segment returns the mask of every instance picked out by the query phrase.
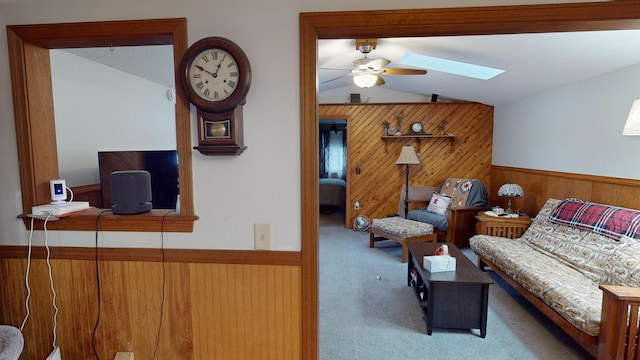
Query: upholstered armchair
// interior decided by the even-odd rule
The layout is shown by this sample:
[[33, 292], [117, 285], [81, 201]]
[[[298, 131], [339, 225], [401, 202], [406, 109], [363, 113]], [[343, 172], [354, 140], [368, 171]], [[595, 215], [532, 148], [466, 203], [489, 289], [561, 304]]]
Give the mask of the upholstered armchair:
[[[417, 210], [408, 210], [407, 219], [428, 223], [434, 225], [434, 231], [438, 236], [439, 240], [454, 244], [458, 247], [465, 247], [469, 245], [468, 239], [475, 234], [476, 215], [480, 211], [489, 209], [489, 198], [485, 185], [475, 179], [447, 178], [439, 187], [421, 186], [409, 186], [409, 203], [420, 202], [428, 204]], [[451, 198], [451, 203], [443, 214], [439, 214], [427, 210], [434, 193]], [[405, 189], [403, 184], [398, 211], [399, 216], [404, 217], [404, 205]]]

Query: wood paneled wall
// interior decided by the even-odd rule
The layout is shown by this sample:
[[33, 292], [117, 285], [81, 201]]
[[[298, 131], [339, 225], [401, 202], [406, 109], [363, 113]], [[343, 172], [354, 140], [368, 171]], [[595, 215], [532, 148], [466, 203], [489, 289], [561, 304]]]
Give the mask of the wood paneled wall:
[[640, 209], [640, 180], [618, 178], [528, 169], [498, 166], [493, 166], [491, 171], [492, 187], [490, 191], [491, 205], [499, 205], [506, 208], [507, 200], [497, 196], [497, 190], [504, 183], [513, 182], [523, 186], [525, 196], [512, 199], [512, 208], [522, 210], [531, 216], [536, 215], [548, 198], [564, 199], [570, 197], [578, 198], [582, 200], [636, 209]]
[[[342, 118], [347, 120], [347, 144], [348, 148], [346, 226], [350, 228], [356, 215], [364, 214], [370, 218], [384, 217], [397, 212], [401, 188], [405, 181], [405, 167], [395, 163], [403, 145], [415, 145], [421, 164], [410, 167], [409, 180], [410, 185], [421, 185], [438, 186], [446, 177], [475, 178], [481, 180], [486, 186], [490, 185], [493, 125], [493, 107], [476, 103], [399, 103], [397, 104], [328, 104], [320, 105], [320, 118]], [[388, 141], [387, 145], [382, 138], [384, 121], [396, 125], [396, 115], [401, 113], [405, 115], [399, 130], [403, 133], [407, 133], [411, 124], [417, 121], [422, 123], [426, 132], [436, 134], [441, 123], [446, 120], [445, 134], [452, 134], [456, 136], [452, 152], [448, 139], [436, 138], [421, 140], [419, 149], [416, 139], [398, 137]], [[360, 204], [360, 211], [354, 211], [354, 204], [357, 200]], [[361, 174], [355, 173], [358, 167]]]
[[[100, 319], [95, 338], [96, 348], [101, 359], [113, 359], [117, 351], [133, 351], [136, 359], [153, 359], [160, 323], [163, 290], [165, 295], [162, 323], [156, 359], [301, 359], [301, 289], [299, 253], [284, 254], [276, 252], [272, 255], [259, 253], [276, 264], [260, 264], [265, 259], [249, 263], [257, 256], [236, 251], [230, 257], [250, 259], [237, 264], [205, 260], [207, 252], [212, 260], [216, 255], [216, 251], [190, 250], [181, 252], [180, 261], [171, 261], [179, 251], [167, 250], [167, 263], [158, 259], [159, 250], [118, 249], [127, 256], [118, 255], [114, 249], [109, 257], [131, 258], [131, 253], [139, 253], [144, 260], [113, 260], [101, 258], [98, 264], [100, 288]], [[67, 253], [75, 252], [71, 259], [51, 259], [58, 308], [57, 343], [61, 350], [63, 359], [94, 359], [91, 339], [98, 312], [98, 298], [95, 260], [91, 259], [92, 249], [69, 249]], [[52, 351], [54, 311], [47, 267], [42, 248], [37, 248], [30, 270], [30, 316], [24, 329], [25, 346], [21, 359], [44, 359]], [[0, 275], [2, 279], [0, 290], [0, 323], [20, 326], [24, 317], [26, 254], [20, 258], [7, 255], [4, 248], [0, 260]], [[181, 260], [189, 257], [195, 260], [186, 263]]]

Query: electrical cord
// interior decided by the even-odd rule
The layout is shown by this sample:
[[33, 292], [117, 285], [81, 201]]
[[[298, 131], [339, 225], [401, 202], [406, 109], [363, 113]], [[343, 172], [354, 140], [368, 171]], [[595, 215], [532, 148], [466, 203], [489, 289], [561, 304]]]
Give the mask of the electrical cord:
[[[45, 218], [43, 227], [45, 235], [44, 244], [47, 252], [46, 259], [51, 290], [52, 292], [52, 304], [54, 309], [53, 324], [53, 340], [52, 345], [55, 350], [57, 344], [57, 317], [59, 313], [59, 309], [56, 303], [57, 294], [55, 290], [52, 267], [50, 261], [51, 253], [48, 241], [48, 231], [47, 226], [48, 222], [52, 217], [52, 213], [48, 213]], [[30, 308], [29, 304], [31, 293], [29, 282], [31, 262], [32, 252], [32, 245], [34, 225], [34, 221], [35, 217], [31, 217], [28, 245], [27, 265], [25, 275], [25, 286], [27, 290], [27, 295], [25, 301], [25, 307], [26, 313], [19, 330], [22, 332], [30, 315]]]
[[97, 315], [91, 339], [92, 347], [95, 359], [99, 360], [99, 354], [98, 356], [95, 340], [96, 335], [98, 326], [100, 321], [101, 309], [101, 287], [100, 283], [99, 262], [99, 246], [98, 242], [99, 234], [99, 222], [100, 216], [104, 213], [112, 210], [108, 209], [102, 211], [97, 215], [95, 225], [95, 266], [97, 289]]
[[29, 231], [28, 247], [27, 262], [25, 274], [25, 285], [27, 293], [25, 300], [25, 317], [20, 327], [20, 332], [22, 332], [29, 317], [30, 313], [30, 309], [29, 302], [31, 294], [31, 291], [29, 283], [30, 269], [31, 264], [32, 246], [32, 241], [34, 225], [34, 217], [31, 217], [30, 232]]
[[51, 290], [52, 292], [52, 305], [55, 310], [53, 318], [53, 340], [52, 345], [54, 350], [56, 348], [57, 338], [57, 318], [59, 311], [59, 309], [56, 304], [57, 293], [56, 293], [54, 285], [52, 268], [51, 264], [50, 259], [51, 252], [48, 243], [48, 233], [47, 224], [52, 214], [50, 212], [46, 218], [44, 222], [44, 231], [45, 235], [44, 244], [47, 252], [46, 261], [48, 269]]
[[159, 347], [161, 332], [163, 321], [163, 317], [165, 301], [166, 272], [165, 252], [164, 239], [164, 226], [166, 217], [174, 210], [171, 210], [163, 215], [161, 223], [161, 243], [162, 265], [162, 270], [163, 274], [162, 287], [161, 304], [160, 319], [157, 333], [156, 342], [153, 354], [153, 359], [156, 359], [157, 352]]
[[68, 202], [72, 202], [74, 197], [74, 195], [73, 191], [70, 187], [66, 186], [65, 186], [67, 190], [70, 194], [70, 200], [69, 198]]

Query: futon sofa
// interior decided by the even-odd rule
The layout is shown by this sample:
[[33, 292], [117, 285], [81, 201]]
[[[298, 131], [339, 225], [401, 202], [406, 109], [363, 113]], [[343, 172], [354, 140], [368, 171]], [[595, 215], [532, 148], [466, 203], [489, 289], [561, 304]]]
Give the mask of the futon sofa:
[[[587, 202], [576, 199], [549, 199], [520, 238], [513, 239], [484, 235], [476, 235], [470, 239], [470, 246], [478, 257], [478, 265], [482, 270], [489, 266], [574, 339], [593, 356], [599, 359], [637, 359], [638, 312], [640, 299], [640, 211]], [[630, 357], [621, 356], [629, 349], [636, 352]]]

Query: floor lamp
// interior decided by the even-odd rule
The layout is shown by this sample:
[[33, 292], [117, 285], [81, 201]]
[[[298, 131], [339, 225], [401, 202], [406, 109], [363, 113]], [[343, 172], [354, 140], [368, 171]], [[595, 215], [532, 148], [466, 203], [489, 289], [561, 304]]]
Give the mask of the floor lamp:
[[404, 210], [404, 217], [407, 218], [408, 209], [408, 205], [409, 177], [409, 165], [420, 164], [420, 160], [418, 158], [414, 148], [412, 145], [407, 145], [402, 147], [401, 152], [396, 162], [397, 165], [406, 165], [405, 171], [406, 181], [405, 187]]

